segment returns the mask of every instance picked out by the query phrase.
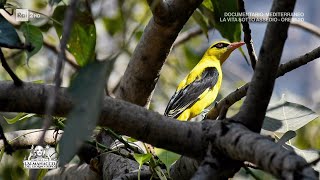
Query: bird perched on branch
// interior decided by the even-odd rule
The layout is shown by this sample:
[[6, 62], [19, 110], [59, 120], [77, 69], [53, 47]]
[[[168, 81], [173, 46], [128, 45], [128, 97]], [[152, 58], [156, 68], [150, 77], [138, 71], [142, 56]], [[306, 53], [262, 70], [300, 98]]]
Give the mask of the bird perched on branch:
[[217, 96], [221, 86], [222, 78], [222, 71], [221, 66], [229, 56], [233, 50], [245, 44], [244, 42], [236, 42], [232, 43], [225, 41], [220, 41], [212, 44], [205, 53], [202, 58], [199, 62], [191, 71], [180, 83], [177, 88], [174, 94], [171, 98], [166, 108], [164, 115], [184, 121], [190, 120], [192, 118], [198, 115], [207, 107], [213, 103]]

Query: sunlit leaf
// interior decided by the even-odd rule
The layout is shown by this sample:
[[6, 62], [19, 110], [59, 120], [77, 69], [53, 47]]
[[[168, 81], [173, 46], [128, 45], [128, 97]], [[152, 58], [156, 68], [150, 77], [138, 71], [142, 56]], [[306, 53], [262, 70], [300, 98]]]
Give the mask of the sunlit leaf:
[[89, 64], [81, 69], [75, 78], [71, 83], [69, 90], [74, 105], [73, 109], [68, 116], [64, 133], [60, 142], [60, 165], [64, 165], [71, 160], [84, 140], [87, 140], [95, 127], [98, 120], [102, 108], [104, 91], [107, 63], [105, 62], [96, 62]]
[[26, 51], [27, 53], [27, 62], [29, 61], [30, 57], [31, 57], [38, 52], [41, 48], [43, 44], [43, 37], [42, 33], [39, 28], [28, 23], [24, 23], [21, 27], [20, 29], [23, 33], [25, 37], [25, 44], [31, 44], [33, 48], [32, 47], [32, 51]]
[[269, 105], [266, 116], [265, 121], [264, 119], [263, 129], [270, 131], [281, 133], [284, 133], [290, 130], [295, 131], [299, 129], [311, 121], [317, 118], [318, 116], [315, 112], [308, 108], [302, 105], [282, 100], [274, 104], [270, 105]]
[[150, 153], [144, 154], [140, 154], [134, 153], [134, 155], [133, 155], [136, 161], [138, 162], [139, 166], [143, 166], [142, 165], [150, 160], [152, 156]]
[[129, 137], [128, 139], [127, 137], [127, 141], [133, 143], [131, 142], [135, 142], [139, 141], [131, 137]]
[[202, 4], [204, 6], [208, 9], [213, 12], [213, 6], [211, 0], [204, 0]]
[[147, 162], [151, 159], [152, 155], [151, 153], [144, 154], [140, 154], [134, 153], [133, 155], [136, 161], [138, 162], [139, 166], [138, 176], [138, 180], [140, 180], [140, 174], [142, 165]]
[[17, 121], [21, 121], [32, 117], [37, 115], [34, 114], [20, 113], [15, 117], [10, 119], [11, 118], [7, 118], [3, 116], [3, 117], [6, 121], [8, 124], [13, 124], [17, 122]]
[[[93, 61], [94, 59], [96, 40], [96, 30], [95, 26], [94, 21], [91, 14], [87, 11], [82, 11], [84, 12], [78, 10], [74, 19], [72, 28], [69, 40], [67, 46], [67, 48], [70, 52], [75, 58], [77, 62], [81, 67]], [[60, 39], [62, 35], [62, 27], [65, 11], [66, 13], [67, 6], [58, 6], [53, 13], [53, 17], [56, 21], [52, 21], [54, 22], [54, 26]], [[61, 23], [55, 22], [57, 21]]]
[[44, 80], [40, 80], [42, 79], [38, 80], [35, 80], [31, 82], [37, 84], [41, 84], [45, 83]]
[[159, 148], [155, 148], [155, 153], [160, 160], [166, 165], [167, 169], [169, 169], [172, 164], [182, 156], [180, 155], [175, 153], [164, 149]]
[[0, 13], [0, 46], [4, 45], [11, 46], [17, 46], [21, 45], [21, 42], [19, 37], [17, 33], [12, 24], [10, 24]]

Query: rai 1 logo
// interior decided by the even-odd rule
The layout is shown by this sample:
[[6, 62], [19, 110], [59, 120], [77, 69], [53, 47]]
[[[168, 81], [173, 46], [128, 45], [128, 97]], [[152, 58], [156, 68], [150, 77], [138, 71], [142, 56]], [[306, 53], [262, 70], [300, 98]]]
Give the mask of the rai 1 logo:
[[35, 146], [35, 147], [32, 145], [28, 158], [23, 161], [24, 167], [28, 169], [54, 169], [58, 167], [58, 155], [55, 149], [56, 148], [51, 147], [48, 145], [47, 145], [44, 147], [43, 147], [39, 145]]

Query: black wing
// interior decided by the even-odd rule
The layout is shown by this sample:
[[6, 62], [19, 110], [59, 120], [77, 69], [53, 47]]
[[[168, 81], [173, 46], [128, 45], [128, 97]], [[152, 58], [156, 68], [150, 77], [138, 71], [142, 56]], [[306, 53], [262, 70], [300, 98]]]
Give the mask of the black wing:
[[184, 88], [174, 94], [171, 98], [166, 108], [164, 115], [170, 117], [177, 118], [182, 112], [195, 103], [198, 99], [198, 98], [206, 89], [214, 87], [218, 80], [219, 73], [215, 67], [208, 67], [202, 72], [201, 77], [200, 77], [196, 80], [188, 85]]

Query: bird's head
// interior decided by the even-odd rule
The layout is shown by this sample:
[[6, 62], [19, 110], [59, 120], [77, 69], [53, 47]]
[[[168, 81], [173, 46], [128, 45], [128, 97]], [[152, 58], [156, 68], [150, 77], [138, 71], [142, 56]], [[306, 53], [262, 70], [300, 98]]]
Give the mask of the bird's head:
[[213, 56], [220, 60], [221, 64], [228, 58], [232, 51], [245, 44], [244, 42], [235, 42], [231, 43], [226, 41], [220, 41], [213, 43], [207, 51], [206, 51], [205, 55], [208, 56]]

